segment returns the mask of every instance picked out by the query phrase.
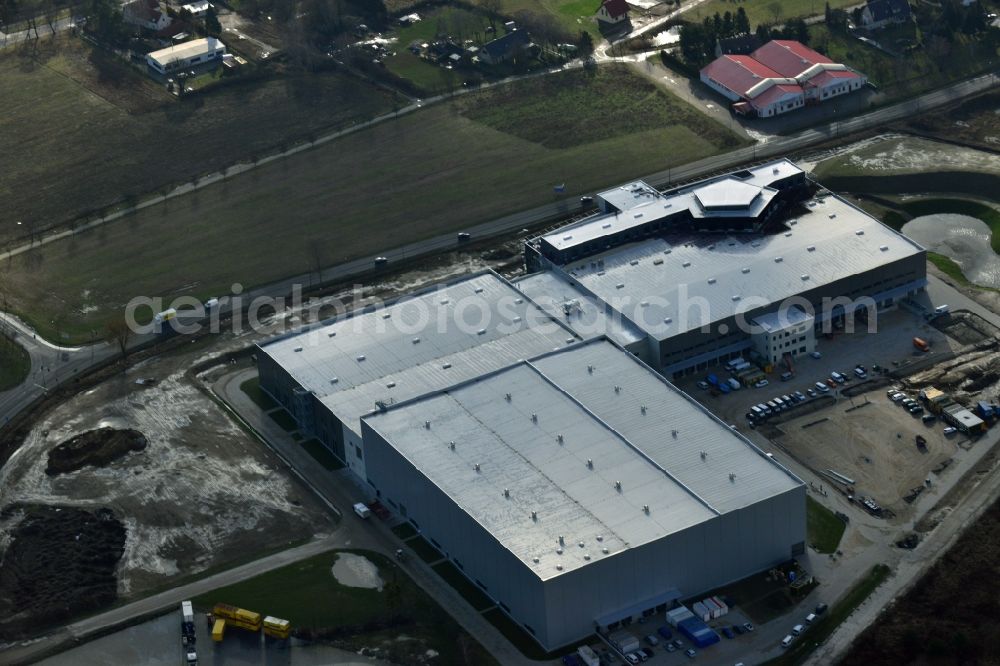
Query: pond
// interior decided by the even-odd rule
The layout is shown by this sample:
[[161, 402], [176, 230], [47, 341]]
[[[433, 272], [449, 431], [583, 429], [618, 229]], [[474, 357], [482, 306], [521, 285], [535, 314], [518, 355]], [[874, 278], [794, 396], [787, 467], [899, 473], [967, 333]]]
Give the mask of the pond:
[[963, 215], [951, 214], [936, 214], [914, 218], [902, 227], [902, 233], [931, 251], [946, 256], [959, 265], [968, 280], [980, 286], [995, 288], [1000, 288], [1000, 259], [991, 247], [991, 231], [987, 224], [975, 218]]

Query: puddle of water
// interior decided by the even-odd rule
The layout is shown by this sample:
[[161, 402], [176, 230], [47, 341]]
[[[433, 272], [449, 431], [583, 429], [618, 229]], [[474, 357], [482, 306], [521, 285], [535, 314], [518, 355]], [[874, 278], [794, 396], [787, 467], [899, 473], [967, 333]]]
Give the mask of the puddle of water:
[[349, 553], [340, 553], [332, 568], [332, 574], [340, 584], [350, 587], [355, 587], [382, 590], [383, 582], [375, 565], [365, 557]]
[[973, 217], [953, 214], [937, 214], [915, 218], [902, 227], [902, 233], [931, 251], [949, 257], [959, 265], [968, 279], [981, 286], [1000, 288], [1000, 259], [990, 246], [991, 231], [985, 223]]
[[663, 46], [678, 43], [680, 39], [680, 30], [681, 26], [674, 26], [667, 30], [660, 32], [654, 36], [652, 41], [655, 46]]

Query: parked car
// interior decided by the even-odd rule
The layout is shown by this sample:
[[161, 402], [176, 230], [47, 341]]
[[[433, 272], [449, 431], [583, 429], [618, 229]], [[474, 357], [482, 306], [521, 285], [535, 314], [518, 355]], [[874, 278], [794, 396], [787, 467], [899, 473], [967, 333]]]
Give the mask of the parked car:
[[825, 603], [819, 603], [815, 608], [814, 613], [817, 615], [823, 615], [827, 610], [829, 606]]
[[817, 617], [815, 613], [809, 613], [805, 618], [806, 625], [807, 624], [811, 624], [815, 621]]
[[580, 199], [581, 206], [586, 207], [593, 205], [594, 201], [593, 196], [581, 196]]
[[797, 391], [793, 394], [797, 401], [802, 402], [806, 400], [806, 396], [800, 391]]
[[856, 376], [860, 379], [865, 379], [867, 378], [867, 374], [864, 370], [859, 367], [854, 369], [854, 372]]
[[685, 653], [686, 656], [693, 659], [696, 655], [696, 651], [693, 649], [687, 649]]
[[721, 631], [722, 631], [723, 635], [728, 639], [733, 639], [735, 636], [734, 632], [728, 627], [723, 627]]
[[710, 386], [708, 382], [704, 381], [698, 381], [696, 386], [700, 389], [704, 390], [708, 390]]
[[957, 432], [957, 428], [948, 426], [950, 427], [948, 427], [944, 428], [943, 433], [945, 436], [951, 435]]
[[665, 644], [665, 650], [669, 653], [675, 652], [677, 649], [675, 645], [671, 642], [669, 642]]
[[751, 622], [747, 622], [742, 625], [745, 631], [749, 632], [753, 632], [754, 630], [754, 626]]
[[641, 657], [646, 657], [641, 660], [645, 661], [652, 658], [655, 654], [651, 648], [647, 647], [642, 647], [639, 651]]
[[388, 258], [387, 258], [383, 256], [379, 256], [374, 259], [374, 263], [376, 266], [380, 266], [385, 264], [388, 263]]
[[781, 642], [781, 647], [786, 648], [790, 646], [794, 639], [792, 635], [786, 635]]
[[659, 639], [653, 633], [645, 637], [646, 642], [651, 646], [655, 646], [659, 644]]
[[792, 627], [792, 635], [797, 636], [801, 634], [804, 630], [805, 628], [802, 624], [798, 624]]
[[909, 413], [914, 416], [920, 414], [924, 412], [924, 408], [918, 404], [914, 404], [908, 408]]
[[821, 393], [825, 393], [829, 392], [829, 387], [822, 382], [816, 382], [814, 386], [817, 391]]
[[470, 233], [466, 232], [458, 232], [457, 237], [458, 241], [463, 242], [470, 241], [471, 237]]
[[636, 665], [640, 663], [640, 658], [634, 653], [630, 652], [625, 654], [624, 656], [626, 660], [629, 664]]
[[812, 398], [817, 396], [817, 392], [816, 389], [812, 388], [808, 388], [806, 392], [809, 397]]
[[906, 395], [900, 392], [894, 392], [889, 396], [892, 401], [897, 403], [905, 399]]
[[765, 387], [769, 385], [769, 381], [766, 379], [762, 379], [757, 382], [754, 385], [755, 388], [761, 388]]
[[825, 382], [828, 387], [831, 388], [837, 388], [837, 383], [831, 378], [832, 379], [827, 379]]
[[823, 356], [822, 355], [819, 351], [814, 351], [810, 353], [810, 356], [815, 359], [819, 359]]
[[937, 416], [933, 414], [924, 414], [921, 418], [923, 423], [928, 424], [935, 422], [937, 420]]
[[683, 649], [684, 645], [683, 641], [679, 639], [675, 639], [672, 644], [673, 644], [676, 649]]
[[791, 372], [785, 372], [780, 375], [780, 380], [783, 381], [787, 381], [791, 380], [794, 376], [795, 375]]

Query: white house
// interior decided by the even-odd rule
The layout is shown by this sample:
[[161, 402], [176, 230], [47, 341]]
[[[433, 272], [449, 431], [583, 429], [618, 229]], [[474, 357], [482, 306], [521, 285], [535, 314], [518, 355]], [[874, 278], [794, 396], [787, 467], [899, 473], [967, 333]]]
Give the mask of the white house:
[[194, 40], [149, 53], [146, 58], [148, 66], [160, 74], [167, 74], [173, 71], [219, 59], [226, 53], [226, 47], [222, 42], [211, 37]]
[[603, 0], [595, 15], [598, 20], [604, 24], [613, 25], [621, 23], [628, 20], [628, 5], [626, 0]]
[[158, 2], [145, 0], [135, 0], [123, 6], [123, 18], [126, 23], [157, 32], [169, 26], [173, 20], [166, 13], [160, 9]]
[[210, 6], [209, 0], [200, 0], [198, 1], [183, 5], [181, 9], [188, 11], [195, 17], [202, 17], [206, 15]]

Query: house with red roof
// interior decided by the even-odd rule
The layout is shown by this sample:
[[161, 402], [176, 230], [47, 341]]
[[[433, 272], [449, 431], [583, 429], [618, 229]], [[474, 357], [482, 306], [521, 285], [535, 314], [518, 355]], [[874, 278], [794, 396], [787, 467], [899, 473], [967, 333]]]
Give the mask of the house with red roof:
[[609, 25], [615, 25], [628, 20], [628, 16], [629, 8], [626, 0], [603, 0], [595, 15], [599, 22]]
[[723, 55], [702, 69], [700, 76], [702, 82], [734, 103], [733, 107], [737, 112], [760, 117], [770, 117], [800, 108], [806, 104], [821, 103], [833, 97], [860, 89], [868, 82], [864, 75], [832, 60], [798, 42], [790, 40], [772, 40], [748, 55]]

